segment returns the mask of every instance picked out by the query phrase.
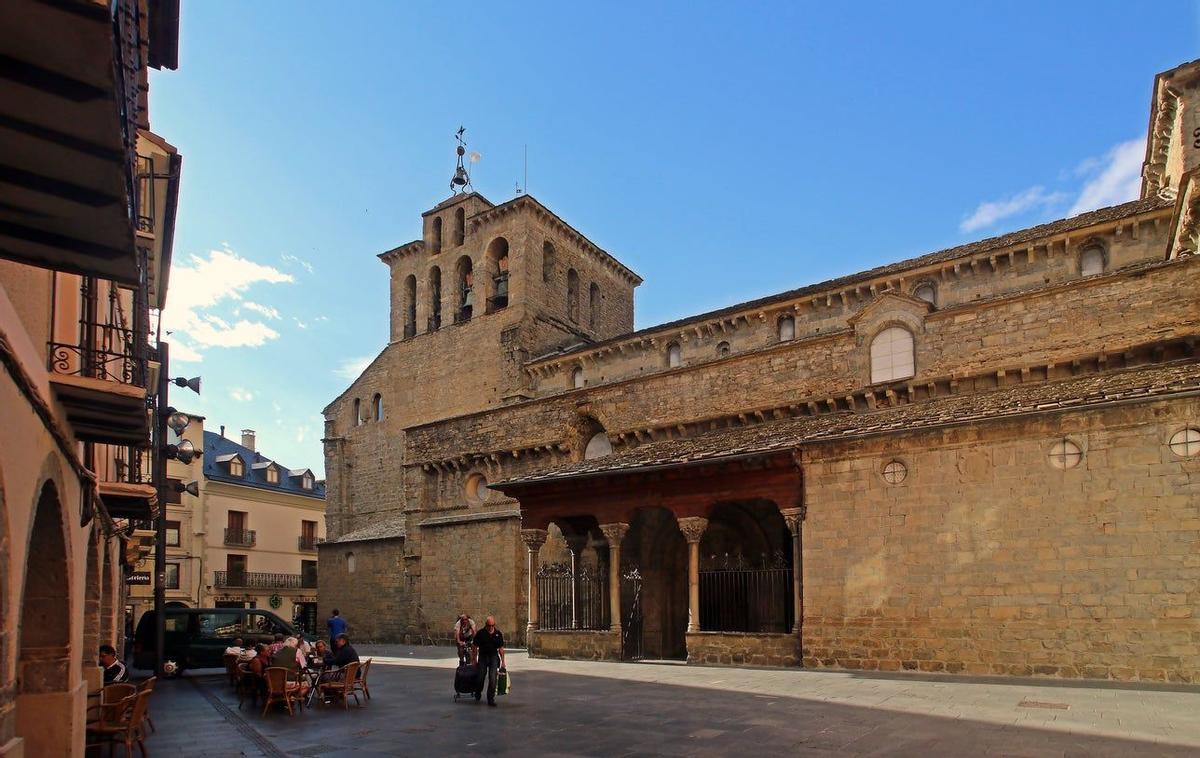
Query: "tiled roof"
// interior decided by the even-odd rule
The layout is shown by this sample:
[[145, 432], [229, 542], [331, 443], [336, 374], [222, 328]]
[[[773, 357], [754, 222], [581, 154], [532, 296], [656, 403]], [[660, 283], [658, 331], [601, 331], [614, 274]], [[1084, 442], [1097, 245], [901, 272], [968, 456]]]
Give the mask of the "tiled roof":
[[405, 517], [401, 516], [395, 518], [377, 521], [365, 527], [341, 535], [338, 539], [326, 541], [334, 543], [353, 542], [371, 540], [406, 537]]
[[682, 465], [777, 451], [825, 441], [976, 422], [1028, 414], [1069, 410], [1110, 402], [1151, 398], [1189, 391], [1200, 391], [1200, 362], [1190, 361], [1104, 373], [1057, 381], [1022, 385], [984, 392], [937, 398], [875, 411], [839, 413], [797, 418], [711, 432], [693, 437], [652, 442], [605, 457], [540, 471], [492, 484], [492, 488], [629, 472], [646, 468]]
[[599, 342], [582, 344], [540, 357], [531, 362], [558, 359], [575, 352], [585, 351], [659, 331], [673, 329], [687, 324], [715, 319], [745, 311], [849, 286], [882, 276], [1031, 242], [1080, 229], [1173, 206], [1170, 201], [1152, 197], [1092, 211], [1002, 235], [969, 243], [775, 294], [708, 312], [648, 327]]
[[[268, 483], [266, 477], [266, 469], [273, 461], [240, 444], [217, 433], [205, 430], [204, 437], [203, 473], [206, 479], [240, 485], [304, 496], [324, 500], [326, 492], [324, 484], [314, 480], [313, 490], [306, 490], [302, 487], [300, 479], [281, 475], [277, 484]], [[227, 472], [227, 468], [221, 465], [232, 459], [235, 455], [239, 455], [247, 465], [247, 472], [245, 477], [230, 476]], [[279, 463], [279, 468], [286, 468]]]

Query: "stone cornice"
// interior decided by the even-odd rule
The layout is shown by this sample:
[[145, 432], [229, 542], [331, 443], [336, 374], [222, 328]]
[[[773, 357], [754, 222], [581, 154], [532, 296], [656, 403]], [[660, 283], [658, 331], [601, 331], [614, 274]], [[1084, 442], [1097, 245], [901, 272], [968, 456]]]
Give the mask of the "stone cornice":
[[377, 256], [381, 260], [386, 263], [390, 263], [394, 260], [405, 256], [423, 251], [425, 246], [422, 239], [414, 240], [382, 253]]

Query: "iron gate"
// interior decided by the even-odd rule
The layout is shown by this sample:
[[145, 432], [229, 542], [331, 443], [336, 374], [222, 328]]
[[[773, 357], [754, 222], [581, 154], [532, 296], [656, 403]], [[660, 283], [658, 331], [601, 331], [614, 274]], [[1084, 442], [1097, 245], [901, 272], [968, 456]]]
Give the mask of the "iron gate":
[[623, 570], [621, 576], [622, 638], [623, 658], [636, 660], [643, 658], [643, 615], [642, 598], [643, 578], [637, 566], [631, 566]]
[[783, 633], [791, 630], [794, 622], [794, 597], [791, 564], [783, 554], [764, 556], [754, 565], [739, 554], [713, 557], [699, 574], [700, 610], [700, 621], [702, 630], [759, 633]]
[[608, 587], [606, 573], [589, 566], [580, 566], [574, 574], [569, 564], [556, 563], [540, 566], [537, 575], [539, 628], [547, 630], [593, 629], [608, 629]]

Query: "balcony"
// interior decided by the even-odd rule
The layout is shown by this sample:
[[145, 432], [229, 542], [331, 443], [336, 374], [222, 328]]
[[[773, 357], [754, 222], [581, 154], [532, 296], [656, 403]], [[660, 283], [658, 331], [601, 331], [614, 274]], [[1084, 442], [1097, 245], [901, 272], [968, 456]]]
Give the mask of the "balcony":
[[315, 572], [303, 574], [293, 574], [241, 571], [229, 571], [219, 570], [214, 572], [214, 586], [220, 588], [257, 589], [315, 589], [317, 585], [317, 578]]
[[224, 532], [224, 544], [228, 546], [247, 547], [254, 547], [256, 544], [256, 530], [226, 528]]
[[323, 541], [322, 539], [315, 536], [307, 536], [303, 535], [298, 538], [298, 548], [302, 551], [316, 551], [317, 545]]

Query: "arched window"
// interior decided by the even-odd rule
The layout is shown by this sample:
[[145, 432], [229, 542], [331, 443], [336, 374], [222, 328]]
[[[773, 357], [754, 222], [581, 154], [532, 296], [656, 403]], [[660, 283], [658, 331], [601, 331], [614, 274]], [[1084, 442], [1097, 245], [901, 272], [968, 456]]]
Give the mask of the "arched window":
[[409, 275], [404, 282], [404, 338], [410, 338], [416, 335], [416, 279], [415, 275]]
[[376, 393], [373, 398], [374, 421], [382, 421], [384, 417], [382, 394]]
[[549, 241], [545, 241], [543, 245], [542, 272], [542, 278], [543, 282], [547, 282], [551, 281], [556, 263], [556, 259], [554, 247]]
[[717, 357], [725, 357], [729, 355], [731, 351], [730, 343], [726, 341], [721, 341], [717, 346]]
[[870, 346], [871, 384], [904, 379], [914, 375], [914, 342], [912, 334], [902, 327], [889, 327], [878, 333], [872, 340]]
[[568, 317], [573, 322], [578, 323], [579, 319], [579, 277], [577, 272], [573, 268], [568, 270], [567, 283], [567, 299]]
[[671, 368], [677, 367], [681, 365], [681, 348], [679, 344], [675, 342], [673, 342], [668, 345], [667, 352], [667, 359], [668, 367]]
[[352, 552], [348, 552], [346, 555], [346, 561], [347, 573], [354, 573], [356, 569], [356, 563], [355, 554]]
[[461, 206], [455, 210], [455, 216], [453, 242], [457, 246], [461, 246], [465, 241], [465, 211]]
[[442, 220], [440, 216], [434, 218], [432, 222], [431, 252], [434, 254], [440, 253], [442, 248]]
[[455, 316], [455, 323], [465, 322], [473, 316], [474, 292], [474, 279], [471, 259], [467, 256], [462, 256], [457, 263], [456, 272], [457, 297], [458, 301]]
[[1080, 272], [1082, 276], [1090, 276], [1102, 273], [1105, 269], [1105, 257], [1104, 250], [1096, 244], [1083, 250], [1080, 257]]
[[593, 282], [589, 288], [589, 328], [596, 330], [599, 317], [599, 311], [600, 291], [598, 285]]
[[488, 246], [485, 259], [487, 264], [487, 269], [492, 278], [492, 291], [488, 299], [488, 312], [506, 307], [509, 301], [509, 245], [505, 237], [496, 237]]
[[353, 403], [354, 426], [358, 426], [362, 424], [361, 409], [361, 403], [360, 399], [356, 398]]
[[572, 373], [572, 388], [581, 388], [585, 386], [585, 381], [583, 369], [580, 367], [576, 367]]
[[936, 304], [936, 290], [934, 285], [929, 282], [923, 282], [916, 287], [913, 291], [913, 297], [931, 304]]
[[427, 331], [432, 332], [438, 330], [441, 324], [442, 303], [441, 280], [440, 267], [435, 266], [430, 269], [429, 276], [429, 288], [430, 306], [427, 327]]
[[795, 338], [795, 320], [793, 316], [789, 315], [783, 315], [778, 322], [778, 339], [781, 341], [789, 341]]
[[583, 459], [588, 460], [607, 456], [613, 452], [612, 444], [606, 432], [601, 431], [593, 435], [589, 440], [586, 446]]

